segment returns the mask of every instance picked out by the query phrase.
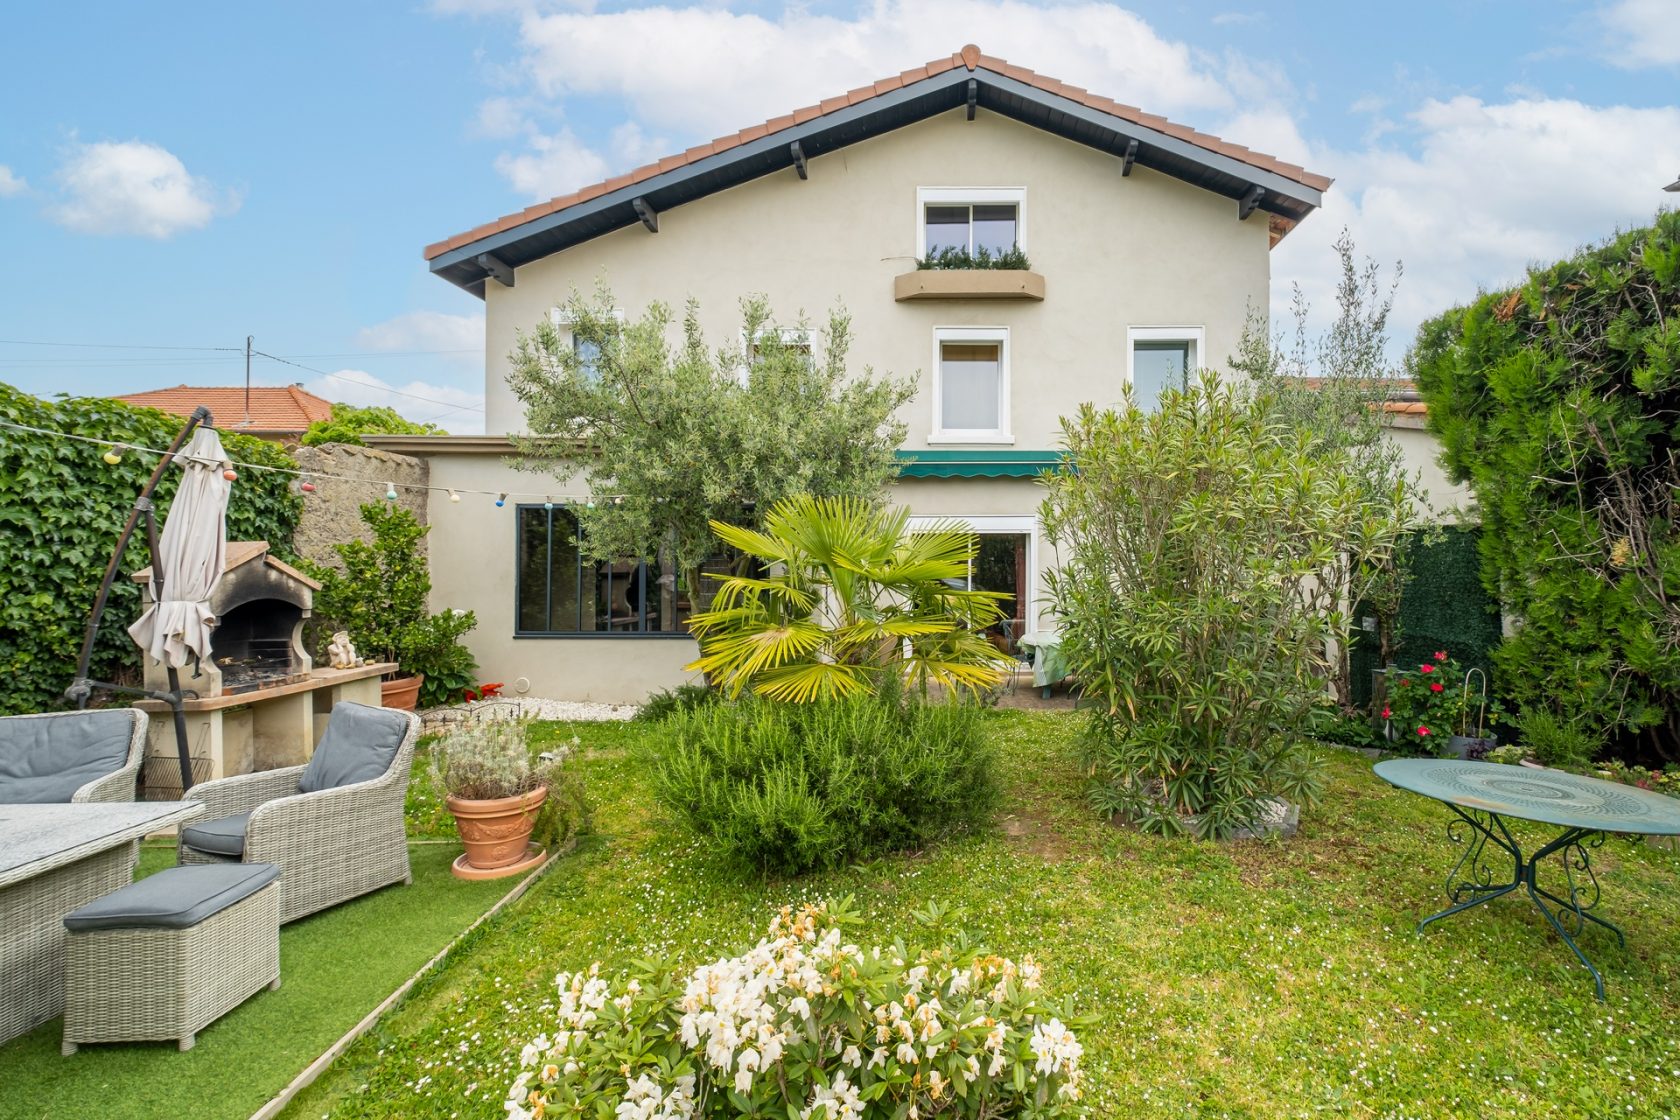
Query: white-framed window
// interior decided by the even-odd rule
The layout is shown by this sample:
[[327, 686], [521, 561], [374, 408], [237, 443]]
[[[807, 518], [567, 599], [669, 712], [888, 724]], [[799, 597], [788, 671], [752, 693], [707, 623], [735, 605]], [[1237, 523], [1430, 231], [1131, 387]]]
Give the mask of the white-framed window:
[[[562, 336], [562, 341], [570, 345], [579, 362], [579, 368], [585, 378], [592, 381], [599, 378], [598, 362], [600, 354], [599, 342], [578, 336], [572, 329], [573, 320], [564, 307], [557, 306], [550, 309], [550, 319]], [[612, 319], [621, 326], [625, 318], [623, 310], [615, 307], [611, 312]]]
[[957, 524], [980, 537], [978, 553], [970, 568], [966, 585], [970, 589], [996, 591], [1007, 596], [999, 602], [1005, 618], [987, 633], [1010, 644], [1009, 652], [1017, 652], [1015, 645], [1023, 635], [1038, 629], [1041, 583], [1039, 564], [1039, 521], [1035, 515], [955, 515], [947, 516], [912, 516], [909, 520], [910, 532]]
[[802, 355], [807, 365], [814, 361], [814, 341], [812, 331], [806, 327], [780, 327], [766, 324], [759, 327], [751, 340], [747, 339], [744, 328], [740, 333], [741, 352], [742, 360], [736, 371], [737, 379], [744, 388], [747, 384], [751, 366], [757, 362], [762, 341], [773, 334], [780, 342], [783, 348]]
[[1025, 187], [920, 187], [917, 191], [916, 222], [918, 259], [924, 258], [948, 248], [961, 249], [973, 254], [983, 247], [995, 256], [1012, 248], [1026, 249], [1025, 212]]
[[1186, 388], [1190, 376], [1201, 367], [1204, 344], [1204, 329], [1199, 326], [1174, 326], [1170, 327], [1129, 327], [1127, 331], [1127, 379], [1133, 387], [1133, 400], [1144, 411], [1154, 411], [1164, 390]]
[[1010, 346], [1009, 327], [935, 327], [933, 354], [933, 425], [929, 443], [1013, 443], [1010, 420]]

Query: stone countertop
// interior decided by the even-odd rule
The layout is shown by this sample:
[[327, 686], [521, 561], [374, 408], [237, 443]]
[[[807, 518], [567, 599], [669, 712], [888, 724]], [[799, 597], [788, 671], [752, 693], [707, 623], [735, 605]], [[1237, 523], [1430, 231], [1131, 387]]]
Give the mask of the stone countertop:
[[[189, 713], [231, 708], [265, 701], [387, 674], [397, 670], [397, 663], [370, 663], [348, 669], [314, 669], [308, 678], [272, 687], [234, 694], [186, 700], [182, 702], [182, 710]], [[168, 713], [171, 709], [167, 702], [153, 700], [138, 700], [131, 706], [150, 713]]]
[[197, 817], [202, 811], [202, 804], [196, 801], [53, 804], [0, 804], [0, 888], [7, 887], [96, 853], [141, 838], [160, 829]]

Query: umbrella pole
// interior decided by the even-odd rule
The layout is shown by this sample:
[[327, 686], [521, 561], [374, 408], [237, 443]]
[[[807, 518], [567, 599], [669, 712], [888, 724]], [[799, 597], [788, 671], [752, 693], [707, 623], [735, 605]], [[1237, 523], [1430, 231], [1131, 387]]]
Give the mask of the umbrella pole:
[[[125, 523], [101, 583], [85, 632], [76, 675], [64, 696], [81, 708], [85, 708], [95, 683], [88, 676], [94, 644], [111, 589], [142, 513], [147, 519], [147, 538], [154, 578], [154, 601], [161, 601], [162, 577], [157, 548], [157, 538], [152, 497], [168, 466], [198, 426], [211, 423], [212, 415], [206, 407], [198, 406], [157, 465], [137, 498]], [[183, 791], [191, 785], [190, 761], [186, 727], [177, 670], [167, 666]]]

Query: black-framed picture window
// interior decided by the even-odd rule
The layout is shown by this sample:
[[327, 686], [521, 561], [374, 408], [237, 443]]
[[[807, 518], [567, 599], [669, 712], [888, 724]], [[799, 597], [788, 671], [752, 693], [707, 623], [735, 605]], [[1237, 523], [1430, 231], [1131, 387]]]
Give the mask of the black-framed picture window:
[[579, 546], [579, 522], [565, 506], [518, 505], [517, 509], [516, 576], [516, 634], [527, 636], [686, 636], [686, 620], [695, 610], [669, 558], [596, 561], [587, 558]]

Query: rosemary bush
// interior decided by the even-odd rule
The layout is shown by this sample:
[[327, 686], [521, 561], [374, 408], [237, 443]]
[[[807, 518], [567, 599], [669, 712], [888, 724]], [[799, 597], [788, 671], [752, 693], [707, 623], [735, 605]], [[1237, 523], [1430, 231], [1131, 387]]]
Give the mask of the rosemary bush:
[[558, 750], [535, 755], [529, 741], [530, 721], [493, 718], [461, 726], [435, 743], [429, 752], [432, 782], [440, 794], [468, 800], [487, 800], [518, 796], [546, 786], [548, 795], [538, 811], [533, 836], [540, 843], [558, 844], [584, 829], [589, 817], [588, 804], [574, 767], [566, 765], [570, 754], [581, 745], [577, 737]]

